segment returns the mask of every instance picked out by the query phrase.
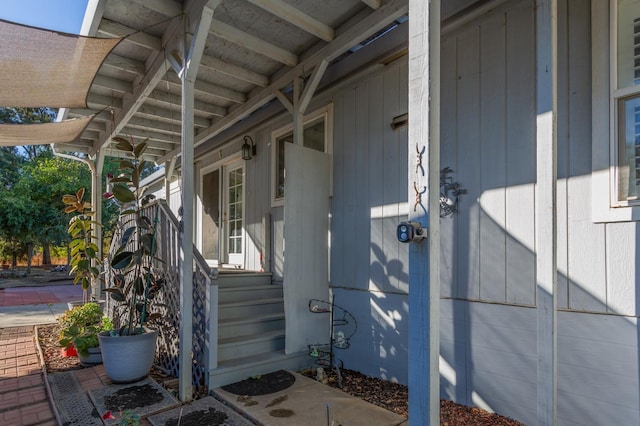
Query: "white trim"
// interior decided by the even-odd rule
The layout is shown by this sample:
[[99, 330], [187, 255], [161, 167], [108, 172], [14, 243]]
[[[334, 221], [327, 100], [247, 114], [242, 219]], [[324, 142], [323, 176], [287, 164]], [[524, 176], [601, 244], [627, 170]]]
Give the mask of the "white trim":
[[[275, 130], [271, 134], [271, 157], [270, 176], [271, 207], [280, 207], [284, 206], [284, 197], [276, 198], [277, 168], [277, 139], [293, 131], [293, 122], [290, 123]], [[325, 147], [324, 152], [332, 156], [333, 152], [333, 103], [330, 103], [325, 106], [310, 113], [304, 116], [303, 121], [303, 126], [324, 117], [325, 137]], [[332, 180], [330, 183], [330, 195], [333, 196], [332, 187]], [[331, 173], [331, 179], [333, 174]]]

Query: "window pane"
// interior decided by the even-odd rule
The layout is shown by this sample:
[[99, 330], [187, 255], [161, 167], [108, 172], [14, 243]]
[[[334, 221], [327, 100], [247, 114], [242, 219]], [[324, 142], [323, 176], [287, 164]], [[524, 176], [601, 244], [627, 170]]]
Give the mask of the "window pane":
[[324, 119], [322, 119], [309, 125], [304, 130], [304, 138], [303, 142], [305, 147], [317, 150], [317, 151], [324, 152], [325, 150], [325, 142]]
[[638, 199], [638, 188], [640, 188], [640, 145], [640, 97], [628, 98], [619, 101], [619, 114], [620, 118], [618, 154], [618, 195], [620, 200], [631, 200]]
[[287, 134], [277, 140], [277, 151], [276, 165], [277, 175], [275, 193], [275, 198], [278, 199], [284, 197], [284, 187], [285, 173], [284, 164], [285, 162], [284, 157], [285, 143], [293, 143], [293, 138], [292, 134]]
[[617, 76], [618, 80], [617, 85], [618, 89], [631, 86], [640, 83], [640, 0], [618, 0], [617, 17], [618, 30], [617, 39]]

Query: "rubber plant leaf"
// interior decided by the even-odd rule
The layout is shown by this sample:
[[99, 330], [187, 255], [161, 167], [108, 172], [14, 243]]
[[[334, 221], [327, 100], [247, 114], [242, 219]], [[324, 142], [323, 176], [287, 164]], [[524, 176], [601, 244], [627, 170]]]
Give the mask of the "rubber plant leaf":
[[117, 270], [126, 268], [131, 263], [133, 256], [133, 252], [129, 251], [122, 251], [114, 256], [111, 262], [111, 267]]
[[115, 198], [121, 203], [127, 203], [132, 202], [136, 200], [135, 194], [124, 184], [119, 183], [112, 186], [112, 192]]

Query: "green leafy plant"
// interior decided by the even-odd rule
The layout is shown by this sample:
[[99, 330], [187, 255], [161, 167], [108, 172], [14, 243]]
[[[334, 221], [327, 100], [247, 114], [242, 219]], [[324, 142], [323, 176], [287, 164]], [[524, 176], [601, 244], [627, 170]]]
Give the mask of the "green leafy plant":
[[129, 410], [120, 410], [118, 415], [114, 415], [111, 411], [108, 411], [102, 416], [103, 420], [119, 420], [118, 426], [136, 426], [140, 424], [140, 416], [137, 414]]
[[100, 270], [97, 266], [99, 261], [99, 250], [96, 242], [97, 238], [95, 234], [95, 228], [103, 226], [93, 219], [94, 213], [91, 209], [91, 204], [84, 200], [85, 192], [85, 188], [80, 188], [74, 195], [64, 195], [62, 199], [65, 205], [64, 213], [77, 213], [69, 220], [68, 232], [72, 239], [69, 245], [71, 252], [70, 264], [71, 268], [69, 274], [75, 276], [73, 280], [74, 284], [81, 284], [84, 291], [84, 303], [88, 300], [88, 291], [92, 282], [97, 280], [100, 274]]
[[59, 317], [58, 321], [61, 327], [59, 338], [60, 345], [68, 349], [73, 345], [80, 354], [88, 355], [88, 349], [100, 346], [97, 336], [99, 332], [113, 329], [113, 324], [109, 318], [103, 316], [100, 306], [96, 303], [87, 303], [83, 305], [75, 307]]
[[144, 324], [160, 317], [160, 313], [152, 313], [150, 302], [164, 282], [163, 276], [153, 268], [153, 260], [163, 262], [156, 258], [156, 231], [158, 212], [157, 206], [153, 221], [143, 213], [144, 208], [154, 197], [147, 193], [147, 189], [140, 186], [141, 176], [148, 165], [142, 156], [147, 147], [146, 141], [135, 145], [124, 138], [114, 137], [116, 147], [122, 154], [124, 158], [119, 161], [118, 175], [111, 179], [112, 187], [111, 191], [104, 194], [104, 198], [114, 200], [120, 207], [121, 243], [109, 261], [114, 277], [110, 287], [105, 289], [113, 300], [119, 303], [124, 313], [125, 320], [118, 333], [123, 336], [144, 332]]

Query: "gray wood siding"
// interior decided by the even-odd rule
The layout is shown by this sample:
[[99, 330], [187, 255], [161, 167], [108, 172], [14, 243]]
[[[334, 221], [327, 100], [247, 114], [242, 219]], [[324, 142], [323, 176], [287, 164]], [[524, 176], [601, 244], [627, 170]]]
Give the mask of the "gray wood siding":
[[406, 183], [407, 179], [406, 158], [406, 128], [395, 132], [389, 127], [393, 117], [407, 112], [407, 70], [406, 59], [401, 59], [399, 63], [389, 65], [385, 71], [345, 89], [333, 97], [334, 107], [333, 173], [334, 193], [332, 205], [331, 254], [331, 286], [377, 291], [407, 292], [407, 248], [396, 240], [396, 227], [399, 222], [406, 219]]
[[510, 3], [498, 11], [443, 37], [442, 48], [442, 138], [441, 167], [450, 166], [454, 171], [453, 177], [469, 192], [462, 198], [458, 215], [441, 220], [442, 295], [458, 298], [533, 305], [535, 300], [534, 214], [535, 150], [535, 128], [534, 99], [535, 87], [533, 3], [527, 0]]

